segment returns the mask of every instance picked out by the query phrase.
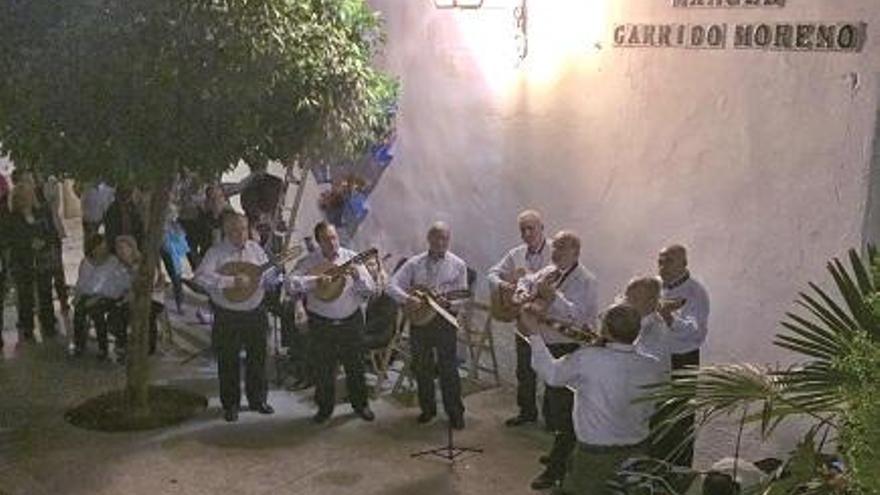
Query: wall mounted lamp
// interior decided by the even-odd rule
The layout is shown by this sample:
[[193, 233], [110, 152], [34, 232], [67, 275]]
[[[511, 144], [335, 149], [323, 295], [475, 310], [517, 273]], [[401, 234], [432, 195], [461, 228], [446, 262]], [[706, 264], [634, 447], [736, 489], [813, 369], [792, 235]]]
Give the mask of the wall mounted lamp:
[[450, 8], [473, 9], [477, 9], [481, 7], [483, 3], [483, 0], [433, 0], [435, 8], [447, 9]]

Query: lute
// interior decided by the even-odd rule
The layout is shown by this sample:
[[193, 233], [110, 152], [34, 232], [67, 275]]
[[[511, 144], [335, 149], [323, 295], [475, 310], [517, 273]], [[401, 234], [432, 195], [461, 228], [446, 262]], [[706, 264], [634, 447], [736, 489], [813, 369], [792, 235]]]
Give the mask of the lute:
[[408, 305], [404, 306], [404, 312], [413, 326], [424, 326], [429, 324], [438, 314], [451, 324], [458, 330], [461, 329], [456, 317], [449, 312], [446, 308], [451, 301], [471, 298], [472, 293], [468, 290], [455, 290], [439, 294], [428, 288], [418, 286], [411, 289], [409, 294], [422, 300], [422, 304], [412, 306]]
[[514, 301], [515, 287], [519, 279], [528, 273], [526, 269], [521, 267], [516, 269], [511, 273], [501, 276], [502, 281], [510, 283], [514, 285], [513, 289], [506, 288], [502, 286], [498, 287], [490, 293], [490, 313], [493, 319], [502, 322], [510, 322], [515, 321], [519, 313], [521, 303]]
[[379, 256], [377, 248], [371, 248], [354, 256], [350, 259], [340, 265], [336, 265], [330, 261], [326, 261], [316, 266], [309, 270], [309, 275], [329, 277], [329, 279], [320, 279], [317, 287], [311, 295], [322, 301], [329, 302], [335, 300], [341, 296], [345, 288], [347, 282], [346, 278], [350, 271], [354, 269], [354, 265], [363, 263], [370, 258]]
[[520, 315], [520, 322], [523, 328], [527, 330], [529, 334], [536, 334], [551, 331], [555, 331], [582, 344], [594, 344], [599, 341], [600, 336], [591, 329], [578, 326], [572, 322], [560, 320], [535, 313], [531, 311], [522, 311]]
[[217, 272], [221, 275], [228, 276], [245, 275], [248, 279], [248, 283], [244, 285], [230, 287], [223, 289], [223, 296], [229, 301], [235, 303], [243, 302], [249, 299], [258, 289], [262, 281], [263, 274], [272, 267], [279, 266], [290, 260], [296, 258], [302, 254], [303, 250], [302, 246], [294, 246], [283, 251], [275, 259], [260, 265], [243, 261], [236, 261], [228, 262], [221, 266]]

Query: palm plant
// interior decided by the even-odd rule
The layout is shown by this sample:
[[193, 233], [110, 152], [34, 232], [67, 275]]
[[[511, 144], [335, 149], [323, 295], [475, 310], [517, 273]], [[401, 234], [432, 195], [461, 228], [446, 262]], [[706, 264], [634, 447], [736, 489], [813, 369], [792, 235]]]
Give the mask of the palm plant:
[[[788, 478], [772, 480], [762, 491], [767, 494], [812, 493], [880, 493], [880, 402], [877, 395], [880, 391], [880, 266], [875, 248], [870, 247], [867, 252], [871, 263], [866, 264], [855, 250], [848, 251], [849, 269], [836, 257], [826, 265], [838, 292], [834, 297], [816, 284], [809, 283], [810, 291], [800, 292], [797, 303], [800, 312], [787, 312], [781, 325], [785, 328], [775, 336], [774, 345], [793, 352], [797, 358], [795, 365], [786, 368], [739, 364], [714, 365], [677, 372], [669, 382], [652, 387], [645, 399], [659, 403], [669, 413], [654, 429], [655, 438], [662, 438], [680, 421], [690, 415], [697, 416], [689, 435], [710, 422], [724, 416], [741, 415], [743, 423], [759, 424], [762, 438], [766, 439], [781, 422], [795, 418], [807, 419], [811, 425], [788, 461]], [[839, 477], [831, 476], [820, 453], [827, 439], [835, 441], [846, 462], [848, 488], [842, 488]]]

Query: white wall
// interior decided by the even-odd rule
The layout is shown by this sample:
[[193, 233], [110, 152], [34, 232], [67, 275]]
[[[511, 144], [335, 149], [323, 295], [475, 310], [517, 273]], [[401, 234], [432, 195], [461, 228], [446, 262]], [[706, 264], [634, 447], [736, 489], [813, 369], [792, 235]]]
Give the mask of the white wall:
[[[874, 0], [790, 0], [784, 9], [682, 11], [663, 0], [529, 0], [530, 55], [519, 68], [514, 67], [512, 1], [490, 0], [478, 11], [436, 10], [430, 0], [372, 0], [387, 20], [388, 40], [384, 64], [402, 80], [398, 150], [394, 161], [371, 198], [372, 212], [360, 229], [358, 244], [376, 243], [399, 254], [422, 248], [425, 227], [436, 217], [452, 223], [454, 250], [482, 272], [518, 239], [514, 216], [522, 207], [537, 207], [545, 213], [550, 229], [573, 228], [584, 237], [583, 261], [598, 275], [603, 302], [609, 302], [631, 275], [653, 271], [656, 250], [668, 242], [681, 242], [690, 247], [692, 271], [708, 285], [713, 305], [710, 336], [703, 355], [713, 361], [746, 360], [771, 363], [785, 357], [770, 344], [778, 322], [807, 280], [825, 280], [824, 261], [862, 243], [878, 92], [880, 5]], [[623, 22], [708, 22], [867, 21], [868, 42], [860, 54], [612, 48], [610, 26]]]
[[[512, 73], [508, 84], [498, 87], [476, 62], [478, 49], [457, 38], [461, 24], [478, 25], [482, 11], [436, 10], [429, 0], [378, 0], [373, 3], [386, 18], [389, 35], [385, 64], [403, 81], [397, 156], [371, 199], [373, 210], [360, 232], [364, 244], [378, 237], [389, 248], [407, 252], [422, 246], [425, 228], [434, 217], [451, 221], [457, 250], [473, 265], [483, 270], [517, 239], [515, 216], [520, 207], [535, 206], [544, 211], [551, 228], [572, 227], [585, 237], [584, 262], [598, 274], [606, 302], [632, 274], [653, 270], [655, 253], [665, 242], [682, 242], [690, 246], [692, 270], [708, 284], [714, 304], [708, 355], [715, 359], [747, 358], [768, 361], [779, 355], [767, 346], [775, 324], [805, 281], [822, 277], [825, 259], [861, 242], [877, 100], [877, 45], [871, 36], [862, 54], [841, 54], [610, 48], [609, 33], [601, 36], [602, 50], [584, 50], [570, 59], [552, 83], [534, 82], [528, 66]], [[662, 0], [608, 1], [606, 27], [616, 22], [756, 21], [769, 20], [863, 20], [880, 27], [880, 9], [874, 0], [792, 0], [785, 9], [771, 10], [681, 12]], [[539, 25], [550, 4], [571, 5], [563, 0], [531, 0], [530, 25], [535, 33], [547, 32]], [[497, 24], [496, 15], [486, 14], [490, 28]]]

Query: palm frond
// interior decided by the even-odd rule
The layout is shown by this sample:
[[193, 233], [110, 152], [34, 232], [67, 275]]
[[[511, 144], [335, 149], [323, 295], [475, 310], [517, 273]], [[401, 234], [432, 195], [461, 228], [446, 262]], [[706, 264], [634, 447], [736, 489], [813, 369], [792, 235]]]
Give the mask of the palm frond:
[[828, 263], [828, 268], [837, 285], [838, 290], [845, 301], [850, 313], [858, 324], [861, 330], [873, 331], [877, 324], [877, 319], [869, 306], [865, 303], [865, 295], [855, 283], [840, 261], [836, 258]]
[[[850, 249], [848, 253], [851, 266], [860, 290], [861, 294], [865, 296], [875, 292], [874, 284], [872, 280], [868, 269], [855, 249]], [[870, 253], [870, 247], [868, 260], [869, 264], [873, 257]]]

